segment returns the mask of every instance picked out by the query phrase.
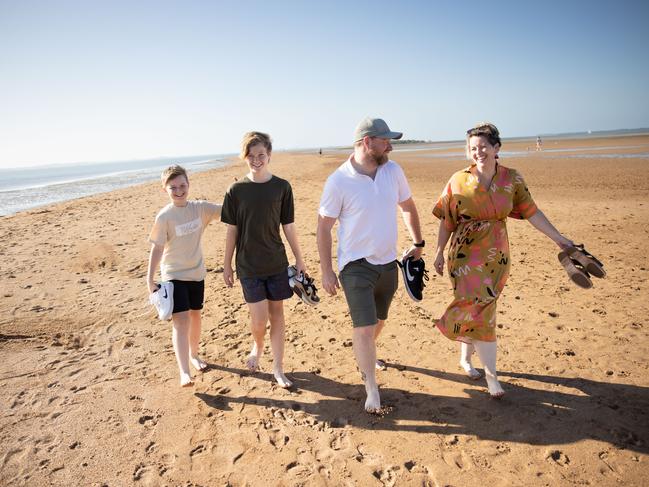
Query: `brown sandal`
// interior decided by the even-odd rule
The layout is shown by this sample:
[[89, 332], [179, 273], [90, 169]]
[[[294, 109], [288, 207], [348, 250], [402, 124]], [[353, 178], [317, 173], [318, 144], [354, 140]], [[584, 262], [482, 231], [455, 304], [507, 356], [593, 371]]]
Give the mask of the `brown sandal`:
[[592, 288], [592, 282], [589, 277], [588, 273], [582, 264], [576, 260], [573, 260], [567, 252], [568, 251], [562, 251], [558, 253], [558, 258], [561, 264], [567, 272], [571, 280], [577, 285], [585, 289]]
[[602, 263], [585, 249], [583, 244], [581, 244], [565, 249], [567, 253], [573, 261], [579, 262], [590, 275], [599, 278], [604, 278], [606, 274]]

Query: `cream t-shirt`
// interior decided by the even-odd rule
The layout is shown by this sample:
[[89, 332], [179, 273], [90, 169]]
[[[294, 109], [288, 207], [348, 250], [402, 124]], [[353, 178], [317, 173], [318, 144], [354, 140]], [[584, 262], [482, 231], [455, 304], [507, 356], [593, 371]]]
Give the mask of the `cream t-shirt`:
[[219, 217], [221, 212], [221, 205], [211, 203], [201, 200], [187, 201], [186, 207], [177, 207], [170, 203], [161, 210], [157, 215], [149, 237], [149, 242], [164, 246], [160, 268], [161, 280], [166, 281], [174, 279], [188, 281], [200, 281], [204, 279], [206, 274], [201, 245], [201, 238], [204, 230], [211, 221]]

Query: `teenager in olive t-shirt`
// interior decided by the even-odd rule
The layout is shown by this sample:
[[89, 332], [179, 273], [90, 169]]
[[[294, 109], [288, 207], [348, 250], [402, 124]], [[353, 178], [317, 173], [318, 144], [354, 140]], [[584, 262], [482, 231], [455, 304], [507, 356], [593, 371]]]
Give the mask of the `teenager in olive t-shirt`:
[[293, 294], [288, 282], [288, 258], [279, 231], [280, 225], [295, 257], [297, 272], [307, 273], [298, 242], [294, 221], [293, 197], [290, 183], [271, 174], [268, 167], [272, 150], [271, 138], [266, 134], [258, 132], [248, 132], [243, 138], [240, 158], [246, 161], [249, 171], [245, 177], [231, 185], [224, 198], [221, 220], [227, 224], [223, 277], [227, 286], [232, 287], [234, 283], [234, 275], [232, 267], [232, 258], [236, 247], [236, 270], [250, 314], [253, 345], [245, 366], [252, 371], [258, 370], [260, 358], [263, 352], [266, 324], [270, 320], [270, 335], [273, 358], [273, 374], [280, 387], [289, 388], [292, 384], [283, 371], [285, 324], [283, 306], [283, 300], [290, 298]]

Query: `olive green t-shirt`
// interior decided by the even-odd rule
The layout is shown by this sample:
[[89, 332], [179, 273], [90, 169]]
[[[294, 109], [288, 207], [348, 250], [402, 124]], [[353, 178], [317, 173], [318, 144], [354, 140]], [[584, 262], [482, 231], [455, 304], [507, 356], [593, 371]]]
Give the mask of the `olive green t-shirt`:
[[291, 186], [286, 180], [273, 176], [268, 182], [256, 183], [245, 177], [231, 185], [225, 196], [220, 221], [237, 227], [236, 256], [236, 271], [239, 277], [267, 277], [285, 271], [288, 264], [285, 248], [279, 232], [280, 225], [294, 223], [294, 204]]

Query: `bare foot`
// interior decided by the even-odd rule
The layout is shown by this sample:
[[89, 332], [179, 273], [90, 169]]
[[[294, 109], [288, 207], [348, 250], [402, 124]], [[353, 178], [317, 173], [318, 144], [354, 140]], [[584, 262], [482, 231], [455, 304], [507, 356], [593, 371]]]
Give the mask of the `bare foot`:
[[283, 372], [284, 371], [280, 371], [274, 370], [273, 373], [275, 379], [280, 387], [287, 389], [293, 386], [293, 383], [287, 378]]
[[208, 364], [200, 358], [198, 357], [190, 357], [190, 361], [193, 367], [198, 371], [204, 371], [208, 368]]
[[366, 386], [367, 398], [365, 404], [365, 411], [372, 414], [375, 413], [379, 413], [381, 409], [380, 401], [380, 397], [378, 387], [379, 386], [369, 387], [366, 383], [365, 388]]
[[261, 351], [258, 350], [256, 343], [253, 342], [253, 345], [249, 355], [248, 356], [246, 362], [246, 367], [250, 372], [254, 372], [258, 370], [259, 366], [259, 362], [261, 354]]
[[251, 372], [256, 372], [259, 366], [259, 357], [251, 352], [246, 361], [246, 365], [247, 369]]
[[460, 365], [464, 370], [469, 378], [472, 380], [477, 380], [481, 378], [482, 374], [472, 366], [472, 364], [468, 362], [460, 361]]
[[375, 363], [375, 369], [378, 370], [384, 371], [387, 370], [387, 366], [385, 362], [383, 360], [377, 359]]
[[183, 387], [190, 387], [194, 385], [193, 379], [192, 378], [190, 374], [186, 373], [181, 373], [180, 378], [180, 386]]
[[486, 377], [489, 393], [492, 399], [498, 399], [502, 398], [505, 394], [505, 392], [500, 384], [497, 379], [487, 376]]

